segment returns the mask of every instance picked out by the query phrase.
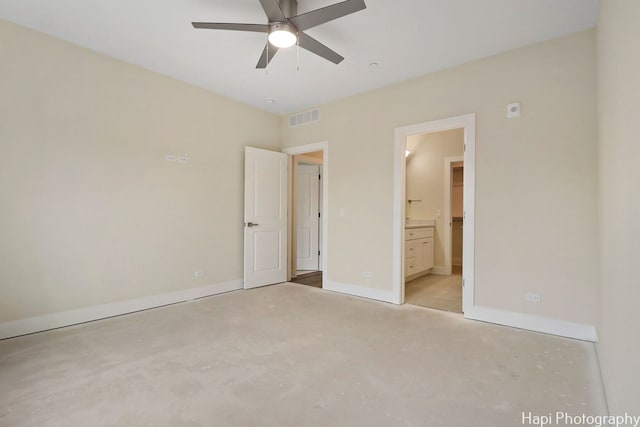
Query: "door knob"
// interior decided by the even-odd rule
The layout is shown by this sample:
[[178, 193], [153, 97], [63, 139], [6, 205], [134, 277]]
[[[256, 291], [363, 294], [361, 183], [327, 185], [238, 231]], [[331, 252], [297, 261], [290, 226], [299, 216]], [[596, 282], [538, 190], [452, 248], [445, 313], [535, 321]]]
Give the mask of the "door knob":
[[250, 222], [246, 223], [247, 228], [248, 227], [252, 227], [257, 226], [260, 224]]

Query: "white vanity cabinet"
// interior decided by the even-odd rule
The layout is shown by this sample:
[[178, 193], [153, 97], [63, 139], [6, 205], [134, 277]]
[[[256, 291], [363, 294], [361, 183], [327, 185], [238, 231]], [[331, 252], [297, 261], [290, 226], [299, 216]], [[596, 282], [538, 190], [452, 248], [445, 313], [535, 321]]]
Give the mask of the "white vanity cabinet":
[[420, 227], [416, 228], [407, 228], [405, 231], [405, 277], [418, 276], [428, 273], [434, 267], [434, 227]]

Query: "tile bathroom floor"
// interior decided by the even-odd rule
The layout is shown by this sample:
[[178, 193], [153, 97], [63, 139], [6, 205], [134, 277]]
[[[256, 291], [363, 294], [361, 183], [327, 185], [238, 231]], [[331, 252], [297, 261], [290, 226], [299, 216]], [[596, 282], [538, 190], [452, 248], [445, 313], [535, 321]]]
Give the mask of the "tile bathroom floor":
[[454, 266], [452, 275], [448, 276], [431, 274], [415, 279], [405, 284], [405, 302], [409, 304], [417, 305], [451, 312], [462, 313], [462, 274], [461, 267]]

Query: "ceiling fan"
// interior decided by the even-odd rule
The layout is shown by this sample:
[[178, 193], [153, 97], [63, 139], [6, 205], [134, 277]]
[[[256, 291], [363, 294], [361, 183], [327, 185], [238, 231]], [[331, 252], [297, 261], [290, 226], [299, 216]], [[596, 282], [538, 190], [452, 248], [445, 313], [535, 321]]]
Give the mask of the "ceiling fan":
[[192, 22], [193, 28], [204, 29], [214, 29], [259, 32], [268, 34], [268, 41], [255, 68], [266, 68], [269, 63], [280, 48], [290, 47], [297, 43], [301, 47], [338, 65], [344, 58], [333, 50], [304, 33], [304, 31], [319, 25], [367, 8], [363, 0], [348, 0], [298, 15], [297, 10], [297, 0], [259, 0], [262, 7], [268, 19], [268, 24], [218, 23]]

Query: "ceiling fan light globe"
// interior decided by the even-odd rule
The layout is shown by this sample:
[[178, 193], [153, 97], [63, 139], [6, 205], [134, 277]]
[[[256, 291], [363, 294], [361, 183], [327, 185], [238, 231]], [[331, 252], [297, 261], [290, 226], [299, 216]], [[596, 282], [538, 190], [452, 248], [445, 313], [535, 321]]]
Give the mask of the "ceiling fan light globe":
[[275, 23], [271, 24], [270, 32], [268, 38], [270, 43], [275, 46], [279, 48], [287, 48], [293, 46], [297, 41], [297, 37], [296, 32], [293, 26], [286, 22], [284, 23]]
[[287, 48], [293, 46], [297, 41], [296, 35], [291, 32], [287, 30], [282, 29], [278, 29], [271, 32], [268, 37], [270, 43], [277, 47], [282, 48]]

